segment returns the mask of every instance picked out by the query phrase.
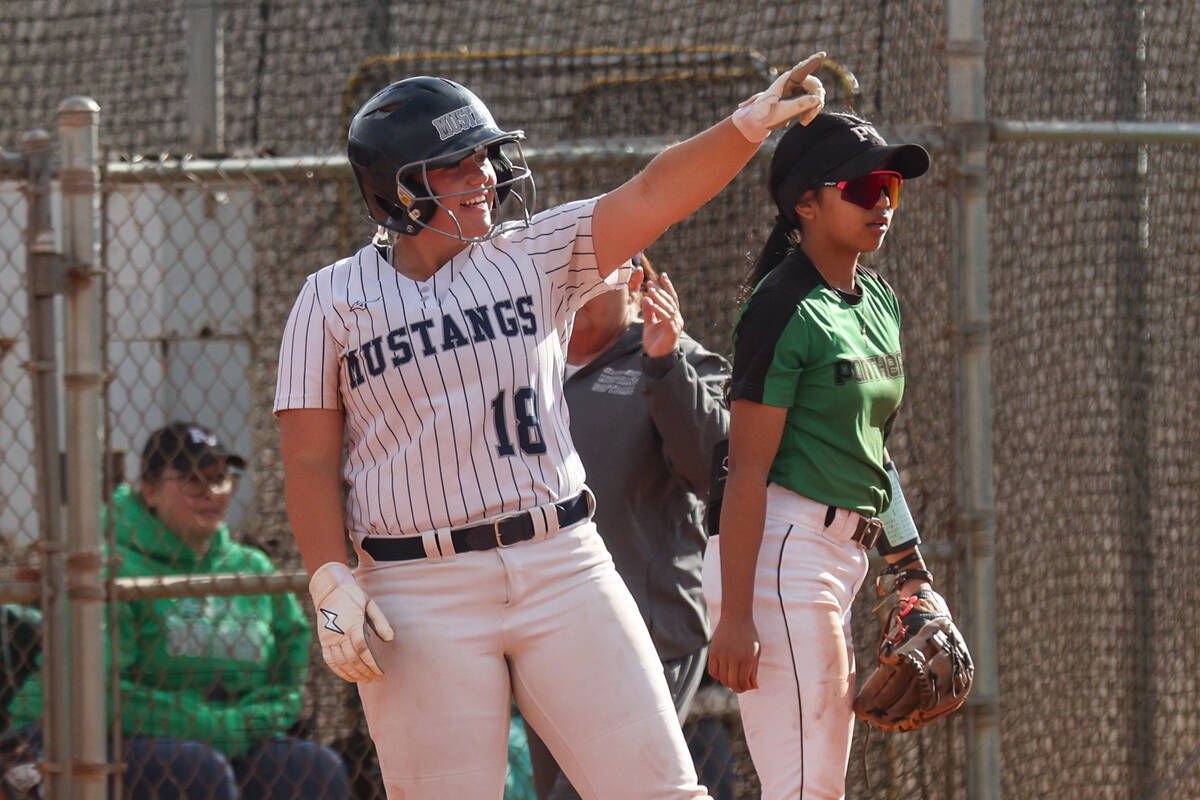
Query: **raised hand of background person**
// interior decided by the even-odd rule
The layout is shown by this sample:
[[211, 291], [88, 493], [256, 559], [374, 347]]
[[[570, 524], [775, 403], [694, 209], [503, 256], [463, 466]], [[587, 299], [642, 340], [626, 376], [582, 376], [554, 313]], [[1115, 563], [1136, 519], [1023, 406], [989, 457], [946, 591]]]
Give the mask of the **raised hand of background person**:
[[647, 280], [644, 285], [641, 307], [644, 322], [643, 331], [643, 349], [648, 356], [655, 357], [668, 355], [676, 349], [684, 324], [677, 294], [668, 276], [664, 273], [656, 280]]

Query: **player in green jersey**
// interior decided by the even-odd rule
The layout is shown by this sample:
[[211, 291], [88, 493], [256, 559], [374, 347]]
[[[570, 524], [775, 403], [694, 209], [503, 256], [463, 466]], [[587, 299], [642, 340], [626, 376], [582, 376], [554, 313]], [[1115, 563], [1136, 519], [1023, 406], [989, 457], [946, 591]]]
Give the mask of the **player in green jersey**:
[[771, 163], [769, 189], [780, 213], [750, 278], [754, 290], [735, 326], [729, 450], [718, 536], [709, 540], [702, 580], [715, 626], [709, 657], [710, 673], [737, 692], [750, 752], [762, 782], [764, 798], [842, 798], [852, 732], [855, 673], [850, 624], [851, 604], [867, 573], [868, 551], [875, 547], [901, 571], [902, 594], [929, 588], [931, 579], [918, 550], [918, 538], [884, 445], [905, 387], [896, 294], [879, 275], [859, 264], [859, 255], [879, 249], [893, 220], [902, 182], [928, 170], [929, 154], [916, 144], [888, 145], [871, 123], [848, 114], [825, 112], [806, 127], [794, 126], [782, 138]]

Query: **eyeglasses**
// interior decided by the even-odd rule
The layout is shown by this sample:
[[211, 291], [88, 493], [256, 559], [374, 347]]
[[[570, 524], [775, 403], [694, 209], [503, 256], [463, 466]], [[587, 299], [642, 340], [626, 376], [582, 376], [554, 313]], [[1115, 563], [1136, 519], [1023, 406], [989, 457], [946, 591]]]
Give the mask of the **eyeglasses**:
[[179, 483], [181, 493], [190, 498], [198, 499], [210, 492], [215, 495], [222, 496], [231, 494], [236, 487], [240, 475], [236, 473], [226, 473], [213, 477], [194, 473], [184, 476], [167, 476], [162, 479]]
[[896, 171], [875, 171], [858, 178], [835, 182], [823, 182], [818, 186], [835, 186], [841, 190], [843, 199], [869, 210], [875, 208], [882, 191], [887, 193], [892, 209], [898, 208], [903, 177]]

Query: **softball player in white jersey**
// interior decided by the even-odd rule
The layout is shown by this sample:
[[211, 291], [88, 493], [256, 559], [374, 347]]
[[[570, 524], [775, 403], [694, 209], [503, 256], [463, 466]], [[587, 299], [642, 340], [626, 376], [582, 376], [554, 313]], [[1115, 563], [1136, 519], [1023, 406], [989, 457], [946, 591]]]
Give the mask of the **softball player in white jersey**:
[[[822, 62], [820, 53], [796, 66], [723, 122], [659, 155], [636, 177], [604, 197], [561, 205], [530, 218], [526, 198], [533, 186], [522, 157], [515, 164], [501, 148], [512, 145], [519, 157], [521, 132], [499, 130], [486, 107], [464, 87], [441, 78], [411, 78], [389, 86], [360, 108], [349, 128], [349, 158], [373, 220], [399, 234], [393, 246], [372, 245], [308, 277], [293, 308], [282, 342], [276, 399], [289, 519], [307, 566], [325, 662], [340, 676], [357, 682], [390, 800], [501, 797], [511, 696], [585, 798], [685, 798], [707, 796], [696, 778], [656, 653], [636, 607], [591, 521], [591, 501], [571, 438], [561, 387], [565, 351], [574, 311], [591, 297], [629, 278], [618, 266], [713, 196], [741, 169], [770, 130], [798, 117], [805, 124], [822, 108], [824, 91], [810, 73]], [[520, 202], [524, 221], [496, 224], [494, 209], [509, 196]], [[354, 572], [345, 564], [347, 531], [359, 560]]]

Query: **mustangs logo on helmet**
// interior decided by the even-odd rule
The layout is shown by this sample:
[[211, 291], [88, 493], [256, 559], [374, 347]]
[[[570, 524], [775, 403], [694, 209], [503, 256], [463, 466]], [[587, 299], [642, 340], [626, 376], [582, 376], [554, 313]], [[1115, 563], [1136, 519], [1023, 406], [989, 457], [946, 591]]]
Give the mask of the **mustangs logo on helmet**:
[[466, 130], [491, 123], [490, 115], [481, 111], [473, 105], [467, 105], [433, 119], [432, 123], [437, 131], [440, 139], [444, 141]]

